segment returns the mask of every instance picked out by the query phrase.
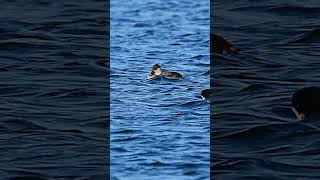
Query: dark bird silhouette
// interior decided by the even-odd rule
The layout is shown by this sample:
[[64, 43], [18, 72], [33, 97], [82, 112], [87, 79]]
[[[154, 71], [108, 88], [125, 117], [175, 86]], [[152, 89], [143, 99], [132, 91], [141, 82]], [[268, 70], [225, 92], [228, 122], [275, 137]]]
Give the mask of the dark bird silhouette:
[[170, 79], [181, 79], [182, 77], [182, 75], [181, 74], [177, 72], [165, 71], [162, 70], [159, 64], [154, 64], [156, 65], [153, 65], [151, 73], [149, 74], [147, 78], [151, 80], [159, 77], [162, 77]]
[[206, 90], [202, 90], [201, 95], [201, 96], [203, 100], [207, 100], [210, 99], [212, 93], [211, 89], [204, 89]]
[[298, 118], [298, 119], [302, 120], [303, 119], [308, 118], [311, 116], [315, 116], [320, 117], [320, 87], [307, 87], [298, 90], [293, 94], [292, 99], [292, 109]]
[[211, 33], [210, 36], [210, 45], [211, 47], [210, 52], [215, 53], [223, 54], [224, 52], [229, 53], [238, 53], [239, 51], [239, 49], [234, 47], [231, 43], [227, 42], [224, 38], [218, 35]]

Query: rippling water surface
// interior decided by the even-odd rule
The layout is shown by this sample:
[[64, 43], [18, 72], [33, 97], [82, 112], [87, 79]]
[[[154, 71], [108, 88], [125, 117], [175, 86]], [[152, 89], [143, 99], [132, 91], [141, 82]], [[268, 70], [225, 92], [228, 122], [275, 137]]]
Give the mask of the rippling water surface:
[[215, 179], [307, 179], [320, 179], [319, 165], [320, 159], [319, 153], [320, 124], [315, 122], [297, 122], [290, 108], [291, 97], [295, 90], [307, 86], [320, 85], [319, 61], [320, 53], [320, 1], [314, 0], [298, 1], [294, 0], [272, 1], [256, 1], [244, 0], [234, 1], [229, 0], [225, 1], [213, 1], [213, 20], [214, 32], [223, 36], [241, 49], [241, 53], [237, 55], [214, 56], [213, 79], [212, 83], [214, 89], [213, 124], [213, 174]]
[[[111, 0], [111, 7], [111, 107], [111, 179], [209, 179], [209, 151], [210, 147], [209, 136], [210, 129], [209, 112], [209, 103], [201, 100], [200, 95], [201, 90], [209, 87], [210, 64], [209, 49], [209, 1], [173, 0], [166, 1], [146, 0], [135, 0], [123, 1]], [[164, 69], [176, 71], [182, 73], [184, 77], [182, 80], [170, 80], [162, 79], [150, 81], [146, 77], [151, 71], [152, 64], [160, 63]]]
[[105, 1], [67, 0], [62, 2], [33, 0], [21, 1], [1, 1], [0, 28], [0, 77], [1, 81], [0, 90], [1, 107], [0, 136], [1, 151], [0, 156], [0, 179], [21, 179], [25, 180], [38, 179], [105, 179], [107, 175], [107, 140], [106, 135], [107, 127], [107, 89], [106, 62], [107, 58], [106, 47], [107, 38], [106, 27], [107, 6]]

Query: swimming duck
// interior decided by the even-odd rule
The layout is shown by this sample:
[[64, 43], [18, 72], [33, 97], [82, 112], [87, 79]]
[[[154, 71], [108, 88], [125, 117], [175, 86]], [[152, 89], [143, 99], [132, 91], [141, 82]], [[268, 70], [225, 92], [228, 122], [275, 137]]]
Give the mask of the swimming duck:
[[202, 90], [201, 95], [201, 96], [203, 100], [207, 100], [210, 99], [211, 93], [211, 89], [204, 89], [206, 90]]
[[182, 77], [182, 75], [181, 74], [177, 72], [163, 71], [160, 66], [159, 64], [154, 64], [156, 65], [153, 65], [151, 73], [149, 74], [147, 78], [151, 80], [159, 77], [162, 77], [170, 79], [181, 79]]

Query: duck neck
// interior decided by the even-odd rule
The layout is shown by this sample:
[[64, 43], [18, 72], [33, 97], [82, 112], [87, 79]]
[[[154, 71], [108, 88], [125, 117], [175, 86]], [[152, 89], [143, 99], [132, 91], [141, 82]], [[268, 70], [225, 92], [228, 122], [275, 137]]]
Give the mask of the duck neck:
[[155, 70], [154, 71], [155, 75], [159, 76], [160, 74], [161, 76], [162, 72], [160, 68], [159, 68]]

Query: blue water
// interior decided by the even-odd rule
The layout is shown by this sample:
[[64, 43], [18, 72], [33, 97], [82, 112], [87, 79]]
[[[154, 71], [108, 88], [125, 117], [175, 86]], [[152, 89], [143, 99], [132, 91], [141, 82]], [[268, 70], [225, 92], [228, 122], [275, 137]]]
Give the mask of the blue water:
[[[209, 103], [201, 100], [200, 95], [201, 90], [209, 87], [210, 65], [209, 45], [210, 21], [210, 9], [208, 0], [195, 1], [187, 0], [171, 0], [167, 1], [145, 0], [137, 0], [121, 1], [111, 0], [111, 26], [110, 57], [111, 75], [110, 79], [111, 93], [111, 179], [142, 179], [175, 179], [209, 179], [210, 157], [210, 134]], [[185, 77], [181, 80], [172, 80], [162, 79], [150, 81], [146, 79], [151, 70], [152, 65], [158, 63], [165, 69], [179, 72]]]
[[106, 29], [107, 25], [106, 18], [108, 11], [105, 1], [69, 0], [61, 2], [45, 0], [19, 0], [15, 1], [1, 1], [2, 8], [0, 16], [0, 60], [0, 97], [1, 101], [0, 114], [0, 142], [1, 146], [0, 161], [0, 179], [18, 179], [29, 180], [62, 179], [105, 179], [107, 175], [107, 148], [108, 140], [106, 136], [107, 128], [108, 97], [107, 65], [107, 57], [106, 48], [107, 36]]
[[212, 142], [213, 146], [212, 155], [212, 171], [214, 179], [218, 180], [239, 179], [264, 179], [268, 180], [289, 179], [320, 179], [319, 162], [320, 158], [319, 154], [320, 124], [316, 122], [297, 122], [291, 110], [291, 97], [295, 90], [303, 87], [320, 85], [319, 61], [320, 53], [320, 1], [316, 0], [299, 1], [295, 0], [271, 1], [257, 1], [243, 0], [233, 1], [227, 0], [225, 1], [213, 1], [213, 21], [214, 32], [221, 35], [242, 50], [239, 55], [214, 55], [213, 62], [212, 81], [214, 92], [212, 127], [213, 131]]

